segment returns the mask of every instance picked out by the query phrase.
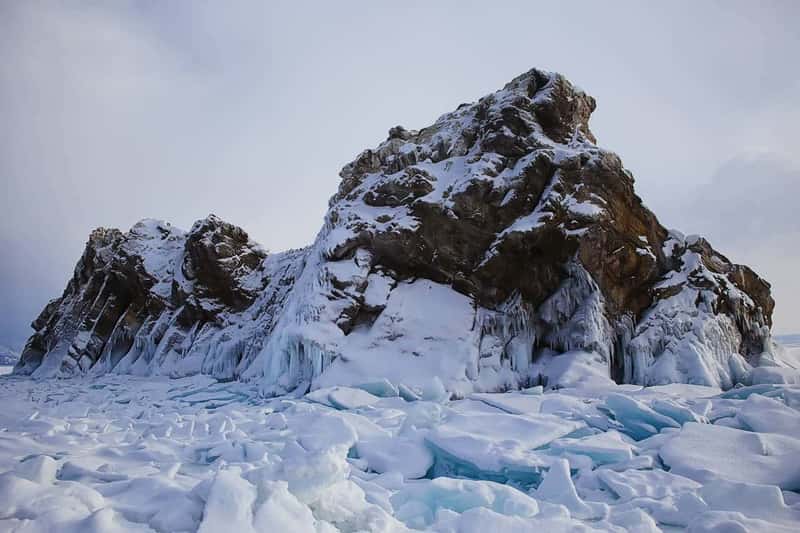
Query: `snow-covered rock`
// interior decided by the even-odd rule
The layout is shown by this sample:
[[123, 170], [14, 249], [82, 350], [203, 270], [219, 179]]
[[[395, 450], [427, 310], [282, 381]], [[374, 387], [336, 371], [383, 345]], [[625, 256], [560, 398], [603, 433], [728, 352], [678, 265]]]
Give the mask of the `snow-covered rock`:
[[775, 368], [792, 367], [785, 356], [776, 355], [770, 336], [772, 305], [768, 284], [747, 267], [733, 264], [701, 238], [667, 231], [634, 193], [633, 177], [614, 153], [599, 147], [587, 124], [596, 101], [560, 75], [531, 69], [496, 92], [441, 116], [434, 124], [418, 131], [392, 127], [388, 139], [345, 166], [317, 239], [307, 248], [268, 255], [239, 228], [210, 215], [185, 232], [161, 221], [143, 220], [126, 233], [105, 228], [94, 231], [64, 293], [41, 312], [15, 372], [39, 377], [113, 373], [180, 376], [199, 374], [258, 382], [263, 395], [300, 394], [314, 388], [348, 386], [371, 393], [365, 383], [407, 397], [446, 396], [532, 387], [610, 387], [614, 381], [651, 385], [679, 382], [730, 388], [738, 383], [793, 378], [751, 370], [763, 363]]

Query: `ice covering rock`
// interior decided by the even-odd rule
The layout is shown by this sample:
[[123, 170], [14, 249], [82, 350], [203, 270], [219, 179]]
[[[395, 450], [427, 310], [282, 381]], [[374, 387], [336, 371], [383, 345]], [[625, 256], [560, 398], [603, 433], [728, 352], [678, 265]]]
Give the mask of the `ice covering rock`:
[[561, 75], [533, 69], [517, 77], [500, 90], [446, 114], [419, 131], [395, 126], [379, 146], [364, 151], [340, 171], [341, 180], [315, 241], [307, 248], [269, 255], [242, 230], [212, 215], [196, 223], [187, 233], [159, 220], [143, 220], [126, 233], [102, 228], [93, 232], [63, 296], [49, 303], [38, 318], [15, 372], [38, 377], [112, 373], [182, 376], [200, 373], [220, 378], [258, 381], [263, 395], [300, 394], [314, 388], [345, 385], [376, 393], [363, 385], [388, 381], [406, 396], [426, 391], [436, 376], [447, 393], [462, 397], [474, 391], [500, 391], [541, 385], [550, 388], [611, 384], [611, 380], [648, 385], [680, 382], [727, 387], [766, 377], [750, 370], [763, 363], [775, 367], [792, 366], [775, 352], [770, 333], [773, 304], [768, 284], [747, 267], [733, 264], [703, 239], [664, 229], [635, 193], [633, 177], [615, 154], [598, 146], [588, 123], [596, 101]]

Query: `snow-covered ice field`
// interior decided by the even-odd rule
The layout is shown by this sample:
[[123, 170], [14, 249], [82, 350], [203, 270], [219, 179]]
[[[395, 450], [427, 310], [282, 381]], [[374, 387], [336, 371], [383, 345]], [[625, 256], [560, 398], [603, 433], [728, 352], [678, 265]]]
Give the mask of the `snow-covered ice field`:
[[197, 377], [174, 380], [109, 375], [91, 380], [32, 380], [9, 376], [0, 377], [0, 531], [188, 531], [241, 533], [251, 531], [518, 531], [738, 531], [789, 532], [800, 528], [800, 385], [759, 385], [727, 391], [688, 385], [652, 387], [600, 385], [542, 393], [540, 389], [506, 393], [483, 393], [450, 402], [435, 380], [422, 392], [382, 382], [359, 387], [318, 390], [301, 399], [259, 399], [252, 386]]

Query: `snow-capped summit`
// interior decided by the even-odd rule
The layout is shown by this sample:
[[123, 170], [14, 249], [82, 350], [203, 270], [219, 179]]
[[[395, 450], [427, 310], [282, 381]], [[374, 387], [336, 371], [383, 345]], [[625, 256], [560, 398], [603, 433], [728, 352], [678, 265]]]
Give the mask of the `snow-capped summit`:
[[49, 304], [37, 320], [16, 372], [40, 376], [111, 372], [181, 375], [203, 373], [222, 378], [258, 380], [267, 395], [331, 385], [370, 383], [386, 378], [393, 384], [424, 390], [435, 380], [455, 394], [542, 384], [550, 387], [595, 379], [648, 384], [683, 382], [729, 387], [749, 380], [752, 366], [784, 364], [770, 341], [772, 302], [769, 284], [745, 266], [733, 264], [704, 240], [664, 229], [635, 193], [633, 177], [615, 154], [597, 146], [588, 122], [596, 101], [560, 75], [531, 69], [494, 93], [441, 116], [434, 124], [417, 132], [394, 126], [385, 142], [360, 154], [340, 171], [341, 181], [315, 242], [307, 248], [269, 255], [241, 229], [210, 215], [186, 233], [159, 221], [143, 220], [127, 233], [103, 229], [94, 231], [63, 296]]

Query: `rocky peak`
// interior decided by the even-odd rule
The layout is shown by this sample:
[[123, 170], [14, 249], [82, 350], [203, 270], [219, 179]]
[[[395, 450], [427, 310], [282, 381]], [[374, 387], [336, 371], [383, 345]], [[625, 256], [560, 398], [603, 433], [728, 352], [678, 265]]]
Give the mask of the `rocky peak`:
[[94, 270], [104, 268], [112, 258], [113, 251], [119, 244], [123, 238], [123, 234], [118, 229], [98, 227], [91, 232], [83, 253], [76, 267], [75, 274], [79, 279], [84, 279]]
[[194, 224], [188, 234], [159, 221], [142, 221], [126, 234], [111, 229], [94, 232], [64, 296], [50, 304], [38, 321], [17, 371], [43, 375], [113, 371], [180, 374], [202, 372], [225, 378], [258, 379], [265, 395], [386, 378], [413, 386], [435, 374], [454, 393], [512, 388], [538, 383], [557, 387], [560, 377], [546, 365], [565, 354], [586, 353], [603, 372], [619, 381], [647, 384], [685, 382], [728, 386], [748, 380], [749, 370], [760, 363], [781, 364], [771, 352], [770, 331], [773, 304], [768, 284], [747, 267], [733, 264], [704, 240], [666, 230], [635, 194], [633, 177], [616, 154], [597, 146], [588, 123], [596, 101], [561, 75], [533, 69], [512, 80], [500, 90], [442, 115], [430, 126], [415, 131], [393, 126], [384, 142], [362, 152], [340, 171], [341, 181], [316, 241], [309, 248], [268, 255], [243, 230], [212, 215]]
[[[534, 69], [517, 77], [505, 86], [504, 90], [516, 95], [526, 95], [529, 101], [517, 99], [521, 107], [533, 115], [548, 137], [562, 143], [569, 143], [578, 133], [593, 143], [597, 142], [589, 128], [588, 121], [596, 106], [595, 99], [573, 85], [561, 74], [547, 73]], [[513, 114], [509, 107], [506, 113]]]
[[[593, 271], [599, 283], [608, 287], [614, 306], [639, 312], [650, 300], [642, 295], [641, 283], [651, 283], [658, 274], [659, 255], [636, 253], [642, 244], [638, 236], [657, 244], [667, 235], [633, 192], [633, 180], [616, 155], [597, 148], [587, 123], [595, 101], [560, 75], [531, 70], [509, 82], [502, 90], [440, 117], [433, 126], [415, 132], [396, 127], [390, 131], [389, 139], [375, 149], [362, 152], [357, 159], [343, 168], [341, 188], [331, 203], [331, 219], [351, 227], [354, 238], [335, 247], [331, 259], [341, 259], [361, 245], [371, 248], [378, 261], [400, 272], [452, 283], [488, 306], [497, 306], [518, 290], [535, 305], [551, 294], [566, 275], [562, 265], [577, 254]], [[364, 204], [382, 210], [373, 218], [352, 207]], [[532, 275], [522, 276], [508, 265], [525, 262]], [[617, 253], [604, 258], [598, 252], [606, 247]], [[635, 273], [641, 282], [629, 284]]]
[[594, 99], [575, 87], [564, 76], [533, 69], [509, 82], [502, 90], [482, 98], [477, 103], [461, 105], [456, 111], [442, 116], [431, 126], [418, 131], [397, 126], [390, 129], [388, 139], [375, 149], [366, 150], [340, 172], [342, 180], [338, 193], [332, 201], [342, 198], [358, 184], [364, 175], [382, 170], [394, 174], [418, 162], [428, 160], [434, 163], [448, 158], [492, 152], [504, 157], [516, 159], [541, 146], [544, 135], [546, 144], [553, 141], [564, 143], [586, 139], [593, 143], [595, 139], [588, 126], [588, 120], [595, 107]]

